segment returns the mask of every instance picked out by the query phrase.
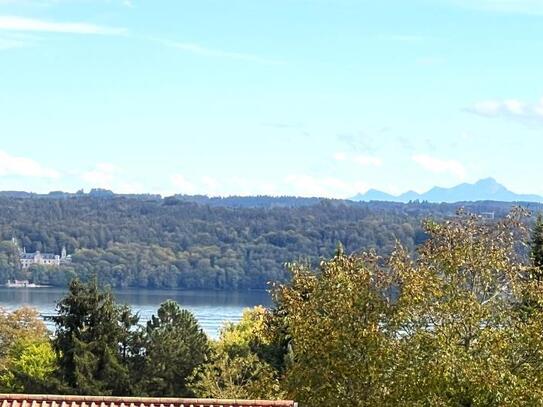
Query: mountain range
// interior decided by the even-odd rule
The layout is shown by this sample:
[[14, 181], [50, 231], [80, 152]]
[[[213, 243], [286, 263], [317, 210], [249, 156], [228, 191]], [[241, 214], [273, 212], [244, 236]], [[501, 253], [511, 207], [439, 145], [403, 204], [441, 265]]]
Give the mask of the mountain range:
[[274, 196], [241, 196], [211, 197], [204, 195], [176, 195], [169, 197], [153, 194], [117, 194], [109, 190], [101, 189], [93, 189], [86, 193], [82, 190], [75, 193], [56, 191], [43, 194], [21, 191], [0, 191], [0, 198], [31, 199], [130, 199], [144, 201], [162, 201], [166, 205], [174, 205], [180, 203], [190, 203], [221, 207], [260, 207], [264, 208], [281, 207], [300, 207], [316, 205], [323, 201], [331, 203], [353, 204], [353, 202], [367, 202], [376, 201], [383, 202], [406, 203], [413, 201], [425, 201], [435, 203], [448, 203], [485, 201], [508, 202], [526, 202], [543, 203], [543, 196], [532, 194], [519, 194], [512, 192], [492, 178], [484, 178], [472, 184], [463, 183], [450, 188], [434, 187], [423, 193], [409, 191], [399, 195], [394, 195], [374, 189], [359, 194], [349, 199], [329, 199], [316, 197]]
[[528, 194], [517, 194], [509, 190], [504, 186], [492, 178], [484, 178], [472, 184], [468, 183], [463, 183], [450, 188], [434, 187], [423, 193], [418, 193], [414, 191], [409, 191], [399, 195], [393, 195], [375, 189], [371, 189], [364, 193], [352, 197], [351, 200], [356, 201], [377, 201], [406, 202], [418, 200], [420, 201], [453, 203], [456, 202], [479, 201], [523, 202], [543, 202], [543, 197], [538, 195]]

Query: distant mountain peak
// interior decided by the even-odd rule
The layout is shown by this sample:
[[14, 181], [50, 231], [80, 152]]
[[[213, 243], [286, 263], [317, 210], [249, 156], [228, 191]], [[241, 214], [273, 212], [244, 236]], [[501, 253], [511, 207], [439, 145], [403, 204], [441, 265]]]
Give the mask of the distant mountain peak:
[[499, 184], [494, 178], [490, 177], [482, 179], [481, 179], [476, 182], [472, 185], [484, 187], [498, 187], [504, 189], [506, 189], [503, 185]]
[[509, 190], [493, 178], [489, 177], [479, 180], [472, 184], [468, 183], [464, 183], [448, 188], [436, 186], [424, 193], [420, 194], [413, 191], [409, 191], [398, 196], [392, 195], [373, 189], [352, 198], [355, 201], [376, 201], [380, 200], [398, 202], [406, 202], [416, 200], [434, 202], [445, 202], [449, 203], [456, 202], [481, 201], [527, 202], [543, 202], [543, 197], [537, 195], [525, 194], [517, 194]]

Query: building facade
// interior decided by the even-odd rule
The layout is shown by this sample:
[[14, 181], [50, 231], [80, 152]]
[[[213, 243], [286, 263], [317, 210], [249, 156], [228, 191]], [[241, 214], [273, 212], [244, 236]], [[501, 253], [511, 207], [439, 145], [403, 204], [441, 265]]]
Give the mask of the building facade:
[[[58, 266], [62, 264], [71, 262], [71, 255], [67, 255], [66, 249], [64, 246], [60, 255], [51, 253], [42, 253], [38, 251], [31, 253], [27, 253], [24, 247], [21, 251], [19, 248], [20, 257], [19, 255], [20, 262], [22, 269], [28, 269], [31, 265]], [[18, 247], [17, 243], [15, 239], [13, 239], [14, 244]]]

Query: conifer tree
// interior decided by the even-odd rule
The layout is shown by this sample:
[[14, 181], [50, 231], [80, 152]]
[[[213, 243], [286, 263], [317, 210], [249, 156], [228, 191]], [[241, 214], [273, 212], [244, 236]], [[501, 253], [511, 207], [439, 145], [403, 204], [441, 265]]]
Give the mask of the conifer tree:
[[176, 302], [169, 300], [162, 304], [155, 315], [148, 322], [143, 334], [144, 364], [139, 392], [152, 396], [178, 396], [182, 397], [194, 395], [188, 387], [188, 379], [194, 373], [195, 369], [199, 367], [207, 360], [209, 352], [209, 345], [207, 336], [200, 327], [195, 317], [188, 311], [180, 308]]
[[129, 342], [131, 324], [126, 324], [126, 309], [116, 304], [110, 291], [100, 291], [96, 281], [85, 284], [75, 280], [70, 285], [68, 295], [57, 304], [58, 316], [53, 318], [56, 325], [56, 334], [53, 343], [59, 358], [59, 375], [62, 382], [68, 387], [65, 391], [82, 394], [105, 395], [125, 395], [130, 394], [129, 370], [123, 354], [125, 350], [122, 345]]

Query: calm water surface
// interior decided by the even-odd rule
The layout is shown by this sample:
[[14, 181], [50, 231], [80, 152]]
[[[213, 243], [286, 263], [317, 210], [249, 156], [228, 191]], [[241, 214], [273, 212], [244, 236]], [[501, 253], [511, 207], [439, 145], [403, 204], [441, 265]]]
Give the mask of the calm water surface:
[[[222, 324], [227, 321], [236, 322], [240, 320], [243, 309], [257, 305], [271, 306], [270, 294], [265, 291], [183, 291], [127, 289], [125, 290], [116, 290], [114, 294], [119, 303], [127, 304], [140, 315], [140, 322], [146, 322], [156, 311], [161, 303], [169, 299], [174, 300], [194, 314], [203, 328], [211, 337], [216, 338]], [[54, 313], [56, 302], [66, 293], [66, 289], [56, 288], [2, 288], [0, 290], [0, 307], [10, 310], [26, 305], [36, 308], [42, 314], [50, 315]]]

